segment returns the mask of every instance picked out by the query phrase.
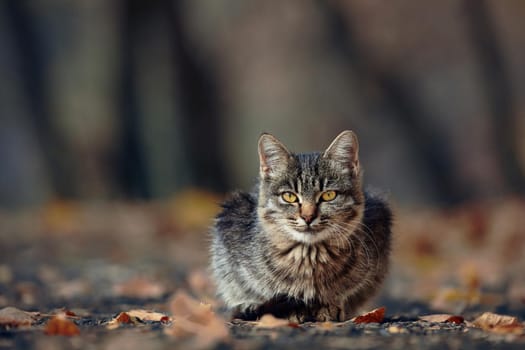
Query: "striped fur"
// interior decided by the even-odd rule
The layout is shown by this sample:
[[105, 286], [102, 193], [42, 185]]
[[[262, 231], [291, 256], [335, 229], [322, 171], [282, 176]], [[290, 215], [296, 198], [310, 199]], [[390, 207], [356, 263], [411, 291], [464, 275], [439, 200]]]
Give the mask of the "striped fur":
[[[350, 132], [342, 132], [324, 153], [292, 154], [278, 141], [270, 135], [262, 135], [259, 144], [261, 168], [258, 189], [252, 193], [235, 192], [223, 205], [223, 209], [216, 219], [211, 250], [211, 263], [219, 294], [227, 305], [235, 311], [234, 316], [249, 319], [268, 313], [301, 321], [348, 320], [359, 306], [377, 291], [387, 272], [390, 248], [391, 211], [382, 199], [363, 192], [361, 182], [361, 171], [358, 160], [357, 138]], [[316, 217], [308, 226], [301, 216], [302, 206], [314, 206]], [[291, 191], [300, 198], [299, 203], [285, 203], [281, 198], [282, 191]], [[327, 190], [334, 190], [338, 193], [335, 201], [321, 202], [318, 195]]]

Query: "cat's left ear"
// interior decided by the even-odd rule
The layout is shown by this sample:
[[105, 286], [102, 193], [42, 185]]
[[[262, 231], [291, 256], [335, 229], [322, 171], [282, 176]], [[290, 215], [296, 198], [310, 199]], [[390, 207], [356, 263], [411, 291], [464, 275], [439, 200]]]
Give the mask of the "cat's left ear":
[[323, 157], [327, 158], [339, 164], [343, 167], [343, 172], [348, 173], [355, 177], [357, 177], [360, 173], [360, 167], [358, 154], [359, 148], [358, 140], [356, 135], [353, 131], [345, 130], [337, 136], [323, 154]]
[[267, 178], [286, 172], [290, 160], [291, 154], [282, 143], [270, 134], [264, 133], [259, 137], [258, 147], [260, 163], [260, 174], [261, 178]]

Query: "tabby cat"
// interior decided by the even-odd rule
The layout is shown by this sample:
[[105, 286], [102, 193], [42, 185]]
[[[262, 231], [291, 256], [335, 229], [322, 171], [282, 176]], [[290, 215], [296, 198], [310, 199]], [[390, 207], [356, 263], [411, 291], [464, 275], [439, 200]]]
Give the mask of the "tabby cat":
[[260, 171], [258, 186], [253, 193], [235, 192], [223, 205], [223, 211], [216, 217], [211, 248], [211, 265], [219, 295], [237, 318], [255, 319], [267, 313], [297, 321], [347, 321], [360, 306], [378, 290], [388, 269], [391, 237], [391, 211], [383, 199], [362, 191], [362, 171], [358, 156], [358, 139], [352, 131], [342, 131], [323, 153], [293, 154], [271, 134], [262, 134], [258, 144]]

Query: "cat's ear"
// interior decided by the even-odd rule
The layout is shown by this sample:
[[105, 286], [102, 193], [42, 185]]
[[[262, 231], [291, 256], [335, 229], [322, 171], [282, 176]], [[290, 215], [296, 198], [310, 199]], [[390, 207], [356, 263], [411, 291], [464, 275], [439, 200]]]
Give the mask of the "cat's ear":
[[260, 164], [260, 174], [261, 178], [267, 178], [282, 173], [286, 171], [291, 157], [291, 155], [284, 145], [273, 136], [265, 133], [260, 136], [258, 144], [258, 148]]
[[337, 136], [323, 154], [323, 156], [339, 164], [343, 167], [343, 171], [348, 173], [354, 176], [358, 176], [360, 172], [360, 169], [358, 153], [359, 149], [358, 140], [356, 134], [349, 130], [345, 130]]

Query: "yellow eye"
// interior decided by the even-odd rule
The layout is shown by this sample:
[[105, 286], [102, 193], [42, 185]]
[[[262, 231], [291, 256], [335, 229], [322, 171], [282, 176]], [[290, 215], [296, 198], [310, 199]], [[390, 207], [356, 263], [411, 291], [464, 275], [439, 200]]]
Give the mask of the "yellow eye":
[[337, 195], [336, 191], [326, 191], [321, 194], [321, 197], [322, 201], [326, 201], [325, 202], [334, 200], [335, 199]]
[[284, 201], [289, 203], [293, 203], [297, 202], [298, 199], [296, 195], [290, 192], [283, 192], [281, 196]]

